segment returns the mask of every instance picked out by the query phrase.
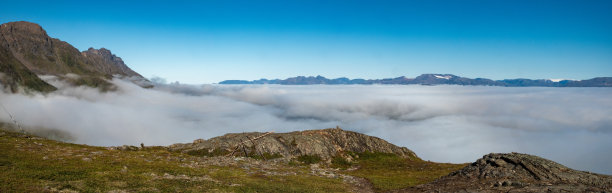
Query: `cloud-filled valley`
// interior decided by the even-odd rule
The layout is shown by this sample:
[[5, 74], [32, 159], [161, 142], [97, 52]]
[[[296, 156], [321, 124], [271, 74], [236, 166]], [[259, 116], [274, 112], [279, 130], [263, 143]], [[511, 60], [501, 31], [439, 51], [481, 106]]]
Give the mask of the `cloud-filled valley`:
[[[612, 88], [549, 88], [535, 87], [517, 88], [474, 86], [364, 85], [320, 85], [298, 86], [264, 85], [199, 85], [159, 84], [153, 89], [144, 89], [125, 81], [116, 79], [112, 82], [118, 86], [118, 91], [102, 93], [92, 88], [63, 86], [62, 82], [46, 77], [48, 81], [61, 89], [46, 95], [31, 95], [0, 93], [0, 103], [26, 128], [41, 130], [48, 129], [64, 135], [59, 137], [73, 142], [95, 145], [117, 145], [128, 144], [165, 145], [188, 142], [198, 138], [208, 138], [232, 132], [267, 131], [283, 132], [299, 130], [339, 127], [379, 137], [414, 151], [423, 159], [441, 162], [471, 162], [489, 152], [524, 152], [548, 158], [575, 169], [612, 174], [612, 168], [608, 163], [612, 158], [608, 151], [612, 146]], [[0, 111], [0, 122], [11, 122], [8, 114]]]

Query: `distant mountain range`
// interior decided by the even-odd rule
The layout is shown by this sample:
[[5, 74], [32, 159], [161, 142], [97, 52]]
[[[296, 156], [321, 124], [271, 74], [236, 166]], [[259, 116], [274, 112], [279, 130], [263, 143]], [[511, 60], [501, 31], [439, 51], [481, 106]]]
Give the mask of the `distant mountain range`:
[[41, 79], [41, 75], [52, 75], [78, 86], [82, 85], [99, 88], [103, 90], [113, 90], [113, 85], [108, 81], [114, 76], [131, 77], [134, 81], [138, 80], [143, 86], [148, 82], [144, 77], [130, 69], [122, 60], [105, 48], [97, 49], [91, 48], [82, 52], [66, 42], [48, 36], [45, 30], [37, 24], [23, 21], [0, 24], [0, 83], [4, 88], [13, 92], [20, 90], [32, 90], [42, 92], [48, 92], [58, 89]]
[[293, 85], [305, 85], [324, 84], [328, 85], [349, 84], [395, 84], [406, 85], [410, 84], [429, 85], [471, 85], [494, 86], [519, 87], [537, 86], [542, 87], [612, 87], [612, 77], [601, 77], [585, 80], [565, 80], [543, 79], [514, 79], [494, 80], [483, 78], [478, 78], [472, 79], [449, 74], [423, 74], [414, 78], [407, 78], [403, 76], [395, 78], [377, 79], [353, 79], [343, 78], [329, 79], [322, 76], [301, 76], [289, 78], [283, 80], [279, 79], [268, 80], [264, 79], [249, 81], [243, 80], [226, 80], [218, 83], [221, 84], [270, 84]]
[[[0, 84], [4, 89], [14, 92], [21, 90], [31, 90], [41, 92], [50, 92], [56, 90], [55, 86], [51, 85], [41, 78], [45, 75], [52, 75], [73, 85], [78, 86], [82, 85], [99, 88], [103, 90], [111, 90], [115, 87], [109, 81], [113, 76], [128, 77], [134, 82], [144, 87], [152, 86], [149, 81], [136, 72], [132, 70], [118, 57], [105, 48], [96, 49], [92, 48], [82, 52], [66, 42], [48, 36], [45, 30], [37, 24], [23, 21], [0, 24]], [[612, 87], [612, 77], [602, 77], [585, 80], [516, 79], [494, 80], [482, 78], [471, 79], [450, 74], [424, 74], [414, 78], [403, 77], [380, 79], [354, 79], [342, 78], [330, 79], [320, 76], [301, 76], [284, 79], [263, 79], [251, 81], [241, 80], [226, 80], [218, 84], [271, 84], [294, 85], [332, 84], [403, 84], [438, 85], [442, 84], [459, 85], [475, 85], [521, 87], [528, 86], [557, 87]]]

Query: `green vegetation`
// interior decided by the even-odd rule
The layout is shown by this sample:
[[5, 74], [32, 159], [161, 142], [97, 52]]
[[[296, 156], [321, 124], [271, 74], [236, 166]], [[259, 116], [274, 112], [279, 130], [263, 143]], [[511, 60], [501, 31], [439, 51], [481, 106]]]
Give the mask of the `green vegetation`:
[[348, 160], [343, 157], [339, 156], [335, 156], [337, 157], [332, 158], [331, 163], [332, 163], [331, 167], [334, 168], [347, 169], [353, 165], [353, 163], [348, 161]]
[[[184, 153], [168, 151], [166, 147], [159, 146], [142, 148], [131, 146], [125, 147], [121, 150], [115, 150], [99, 147], [66, 143], [24, 135], [16, 132], [0, 130], [0, 188], [0, 192], [39, 192], [69, 190], [84, 192], [106, 192], [116, 190], [132, 192], [346, 192], [351, 185], [342, 182], [342, 178], [327, 177], [312, 175], [311, 168], [304, 165], [323, 162], [319, 155], [303, 155], [284, 164], [273, 164], [262, 160], [267, 160], [282, 157], [278, 154], [259, 154], [251, 151], [248, 158], [238, 158], [226, 157], [228, 151], [220, 149], [201, 149]], [[463, 168], [466, 164], [449, 164], [424, 161], [415, 157], [405, 158], [389, 153], [367, 153], [343, 152], [330, 160], [330, 165], [323, 163], [320, 167], [324, 169], [367, 179], [373, 186], [376, 191], [386, 191], [400, 189], [430, 182], [453, 171]], [[337, 172], [330, 168], [342, 168]]]
[[266, 152], [262, 154], [250, 154], [249, 157], [260, 160], [267, 160], [279, 158], [283, 157], [283, 156], [277, 153], [273, 154], [271, 154], [267, 152]]
[[302, 156], [298, 156], [297, 159], [298, 161], [304, 164], [313, 164], [318, 163], [322, 160], [320, 156], [318, 155], [300, 155]]
[[101, 76], [102, 77], [86, 76], [81, 76], [78, 78], [73, 80], [71, 79], [65, 79], [69, 82], [76, 86], [86, 86], [94, 88], [97, 88], [104, 92], [117, 90], [116, 86], [111, 83], [107, 80], [106, 80]]
[[[211, 150], [207, 148], [202, 148], [204, 149], [192, 150], [185, 153], [189, 155], [202, 157], [203, 156], [209, 157], [222, 156], [228, 155], [230, 152], [224, 149], [215, 149]], [[278, 158], [284, 157], [283, 156], [277, 153], [273, 154], [267, 153], [269, 152], [261, 153], [255, 153], [257, 152], [254, 147], [251, 147], [249, 152], [250, 152], [247, 157], [248, 157], [259, 160], [266, 160]], [[238, 155], [243, 153], [239, 152], [235, 154]]]
[[[253, 167], [245, 169], [239, 165], [225, 164], [193, 164], [202, 159], [209, 160], [213, 158], [202, 158], [176, 152], [170, 152], [162, 147], [147, 147], [143, 149], [126, 151], [110, 150], [106, 148], [66, 143], [23, 135], [18, 133], [0, 130], [0, 185], [0, 192], [45, 192], [49, 191], [72, 190], [82, 192], [106, 192], [114, 190], [122, 190], [130, 192], [346, 192], [348, 187], [341, 179], [326, 178], [310, 175], [308, 169], [303, 167], [293, 167], [286, 165], [280, 165], [270, 171]], [[226, 158], [221, 156], [216, 158]]]
[[0, 82], [6, 86], [8, 86], [11, 92], [17, 92], [18, 85], [22, 85], [29, 89], [45, 93], [50, 92], [56, 90], [56, 88], [40, 79], [38, 76], [19, 63], [17, 59], [7, 54], [11, 52], [5, 52], [4, 50], [0, 50], [0, 62], [0, 71], [4, 75], [0, 75]]
[[198, 156], [206, 156], [210, 157], [215, 156], [220, 156], [227, 155], [229, 152], [225, 150], [221, 149], [214, 149], [211, 151], [210, 149], [204, 148], [202, 149], [189, 151], [185, 153], [189, 154], [187, 155]]
[[[447, 175], [451, 172], [462, 168], [466, 166], [466, 164], [458, 164], [438, 163], [421, 160], [417, 158], [403, 158], [391, 153], [379, 153], [365, 152], [356, 154], [358, 158], [353, 164], [358, 166], [359, 169], [352, 171], [344, 171], [345, 174], [366, 178], [371, 182], [377, 191], [385, 191], [410, 187], [430, 182], [442, 176]], [[336, 165], [342, 166], [346, 163], [337, 163]]]

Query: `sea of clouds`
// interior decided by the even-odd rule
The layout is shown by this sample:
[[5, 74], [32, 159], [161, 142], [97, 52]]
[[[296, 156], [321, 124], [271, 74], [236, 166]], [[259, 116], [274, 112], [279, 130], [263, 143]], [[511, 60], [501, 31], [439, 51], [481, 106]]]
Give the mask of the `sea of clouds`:
[[[472, 162], [484, 155], [493, 152], [523, 152], [547, 158], [576, 169], [608, 174], [612, 174], [612, 167], [609, 163], [612, 158], [612, 88], [549, 88], [533, 87], [519, 88], [472, 86], [366, 85], [320, 85], [298, 86], [266, 85], [188, 85], [157, 83], [154, 89], [145, 89], [117, 78], [112, 81], [119, 87], [116, 92], [100, 92], [96, 89], [84, 87], [70, 87], [47, 76], [46, 80], [59, 87], [58, 91], [46, 95], [0, 93], [0, 102], [24, 128], [53, 137], [73, 142], [93, 145], [112, 146], [127, 144], [164, 145], [189, 142], [199, 138], [205, 139], [232, 132], [267, 131], [281, 132], [338, 127], [379, 137], [397, 145], [407, 147], [426, 160], [457, 163]], [[11, 122], [8, 113], [0, 110], [0, 122]]]

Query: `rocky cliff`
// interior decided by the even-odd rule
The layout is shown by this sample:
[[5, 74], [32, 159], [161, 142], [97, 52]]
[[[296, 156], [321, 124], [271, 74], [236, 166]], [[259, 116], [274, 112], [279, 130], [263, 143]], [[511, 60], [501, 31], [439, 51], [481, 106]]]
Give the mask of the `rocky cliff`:
[[127, 67], [121, 59], [113, 54], [108, 50], [103, 48], [99, 49], [95, 49], [91, 48], [87, 51], [81, 52], [69, 44], [61, 40], [49, 37], [45, 30], [37, 24], [28, 22], [20, 21], [22, 22], [11, 22], [0, 25], [0, 74], [0, 83], [15, 93], [18, 87], [24, 87], [33, 90], [44, 92], [55, 90], [53, 86], [40, 79], [37, 75], [53, 75], [61, 78], [68, 74], [78, 75], [78, 78], [66, 79], [70, 82], [76, 85], [84, 85], [106, 89], [113, 86], [106, 81], [115, 75], [126, 77], [134, 77], [138, 79], [145, 80], [142, 76]]

